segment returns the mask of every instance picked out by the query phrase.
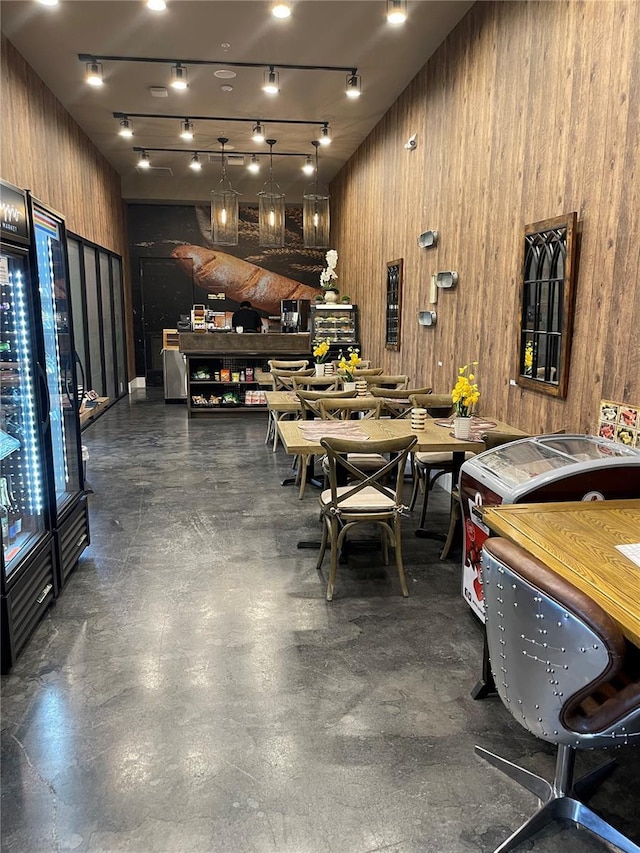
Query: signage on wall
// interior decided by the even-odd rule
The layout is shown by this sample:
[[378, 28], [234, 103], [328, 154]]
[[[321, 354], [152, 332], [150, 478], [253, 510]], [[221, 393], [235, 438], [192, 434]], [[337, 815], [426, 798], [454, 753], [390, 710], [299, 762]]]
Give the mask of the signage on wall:
[[3, 181], [0, 181], [0, 233], [3, 238], [26, 245], [29, 243], [29, 232], [26, 203], [26, 194], [21, 190]]
[[606, 438], [629, 447], [635, 447], [640, 448], [640, 407], [619, 402], [604, 400], [600, 400], [599, 417], [597, 428], [597, 434], [601, 437]]

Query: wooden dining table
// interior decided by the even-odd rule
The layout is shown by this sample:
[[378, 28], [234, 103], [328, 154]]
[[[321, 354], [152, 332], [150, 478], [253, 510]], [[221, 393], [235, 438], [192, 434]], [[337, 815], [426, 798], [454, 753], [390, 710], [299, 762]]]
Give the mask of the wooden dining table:
[[637, 545], [640, 552], [640, 499], [583, 502], [582, 501], [538, 504], [511, 504], [485, 508], [482, 519], [494, 533], [516, 543], [598, 603], [616, 622], [627, 639], [640, 648], [640, 566], [616, 546]]
[[[425, 423], [425, 429], [420, 431], [412, 430], [410, 421], [405, 419], [379, 418], [381, 419], [364, 419], [357, 421], [358, 427], [367, 438], [374, 440], [384, 440], [415, 435], [418, 440], [413, 452], [447, 452], [453, 454], [454, 480], [457, 480], [457, 473], [464, 460], [466, 452], [480, 453], [485, 449], [481, 439], [462, 440], [454, 438], [450, 427], [440, 426], [438, 420], [428, 418]], [[300, 456], [304, 459], [324, 453], [318, 432], [311, 438], [305, 438], [304, 432], [305, 421], [284, 420], [277, 423], [283, 446], [288, 454]], [[521, 432], [508, 424], [493, 420], [494, 430], [511, 434]], [[431, 532], [423, 528], [419, 528], [415, 531], [417, 536], [432, 536]]]

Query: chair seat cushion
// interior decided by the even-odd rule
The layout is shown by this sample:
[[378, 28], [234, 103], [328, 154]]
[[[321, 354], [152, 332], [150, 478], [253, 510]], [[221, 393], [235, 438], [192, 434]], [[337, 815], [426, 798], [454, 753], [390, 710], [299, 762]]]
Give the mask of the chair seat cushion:
[[[453, 460], [453, 456], [451, 452], [417, 452], [415, 455], [415, 461], [419, 464], [429, 465], [446, 464], [451, 464]], [[473, 452], [467, 451], [465, 454], [465, 460], [471, 459], [475, 454]]]
[[[395, 493], [387, 489], [385, 494], [370, 486], [359, 491], [351, 497], [346, 499], [339, 504], [341, 511], [346, 512], [352, 512], [391, 511], [396, 505]], [[331, 490], [327, 489], [320, 494], [320, 501], [323, 506], [331, 503]], [[341, 486], [337, 488], [338, 497], [352, 490], [353, 486]]]

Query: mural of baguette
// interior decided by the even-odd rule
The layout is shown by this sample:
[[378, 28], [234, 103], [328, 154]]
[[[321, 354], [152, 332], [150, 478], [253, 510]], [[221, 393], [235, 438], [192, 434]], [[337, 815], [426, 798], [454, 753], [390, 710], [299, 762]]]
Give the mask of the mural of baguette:
[[172, 257], [176, 258], [189, 275], [193, 268], [193, 278], [196, 285], [210, 292], [224, 291], [227, 297], [238, 302], [249, 300], [254, 308], [272, 315], [280, 313], [282, 299], [307, 299], [312, 300], [319, 290], [226, 253], [211, 249], [194, 245], [180, 245], [173, 250]]

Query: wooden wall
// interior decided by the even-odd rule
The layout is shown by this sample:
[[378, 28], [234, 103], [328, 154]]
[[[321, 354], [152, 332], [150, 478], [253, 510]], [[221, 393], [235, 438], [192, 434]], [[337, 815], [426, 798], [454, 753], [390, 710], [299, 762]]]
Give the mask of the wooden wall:
[[[560, 429], [593, 432], [601, 397], [640, 405], [640, 2], [529, 2], [477, 2], [331, 184], [333, 241], [339, 253], [339, 285], [359, 304], [364, 354], [394, 373], [408, 373], [418, 386], [432, 382], [435, 392], [450, 391], [460, 365], [477, 358], [482, 413], [496, 415], [532, 433]], [[577, 210], [581, 240], [569, 390], [565, 401], [509, 385], [517, 366], [518, 293], [524, 225]], [[386, 262], [404, 257], [403, 343], [398, 353], [384, 350], [384, 297]], [[418, 326], [417, 312], [428, 307], [430, 275], [439, 270], [457, 270], [461, 279], [455, 292], [439, 291], [436, 328]], [[416, 236], [429, 228], [441, 232], [437, 249], [419, 249]], [[417, 149], [408, 152], [403, 144], [417, 132]]]
[[133, 377], [133, 335], [126, 216], [126, 209], [121, 197], [119, 176], [32, 69], [6, 38], [1, 39], [1, 56], [2, 120], [0, 124], [0, 177], [21, 188], [29, 189], [36, 197], [65, 215], [67, 229], [92, 242], [122, 256], [127, 324], [128, 376]]

